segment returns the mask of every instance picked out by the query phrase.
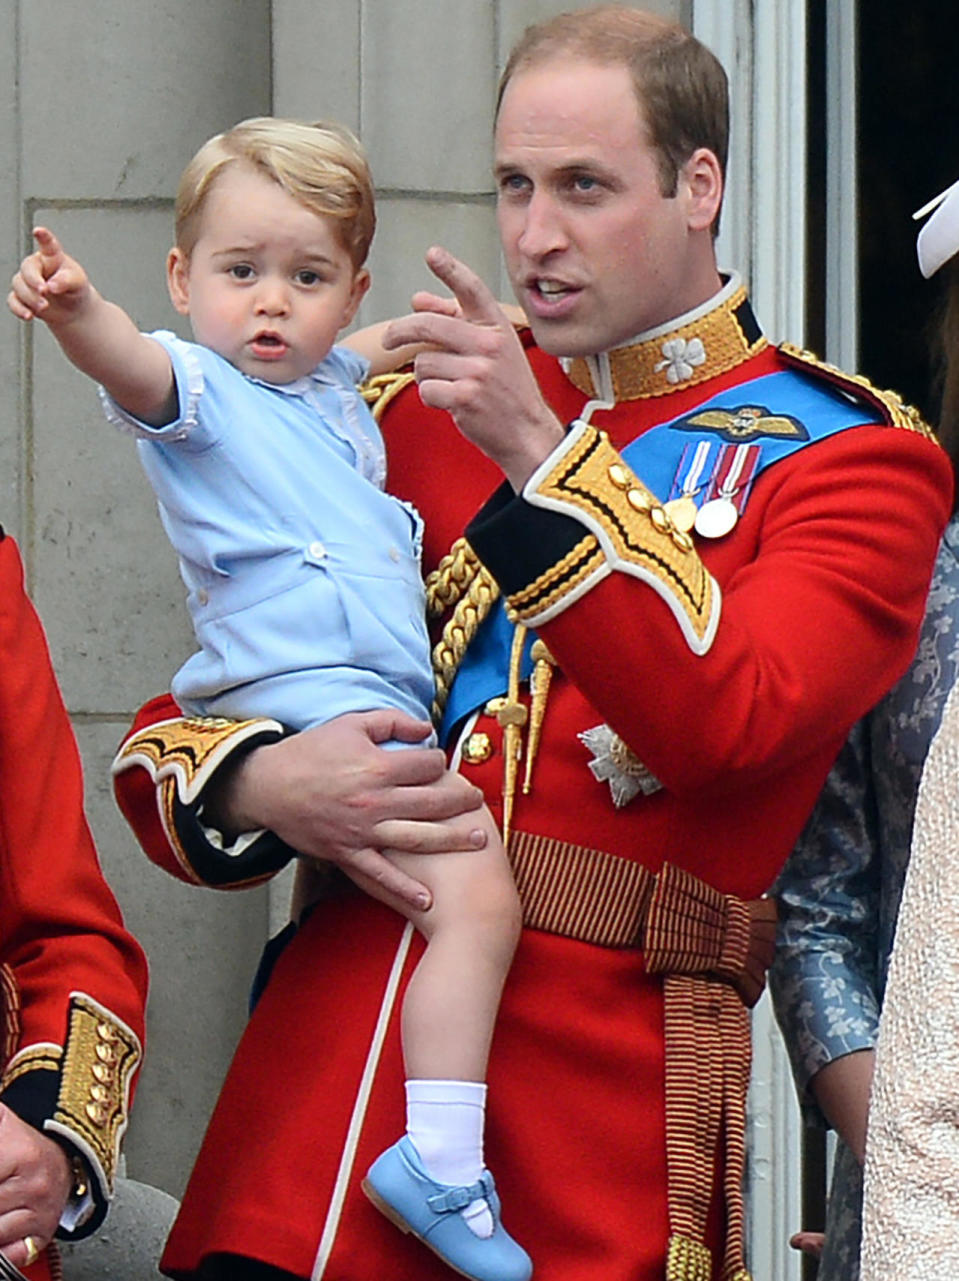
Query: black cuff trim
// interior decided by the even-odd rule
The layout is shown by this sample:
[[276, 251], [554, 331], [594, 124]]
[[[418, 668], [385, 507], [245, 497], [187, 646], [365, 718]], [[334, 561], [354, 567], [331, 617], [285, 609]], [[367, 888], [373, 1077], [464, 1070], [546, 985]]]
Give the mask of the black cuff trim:
[[[177, 794], [173, 803], [173, 822], [180, 845], [197, 877], [206, 885], [217, 888], [263, 879], [283, 869], [297, 853], [273, 833], [266, 832], [248, 845], [238, 854], [228, 854], [210, 843], [201, 821], [202, 799], [185, 805]], [[249, 738], [232, 752], [209, 778], [208, 787], [223, 769], [234, 766], [247, 754], [255, 748], [279, 741], [284, 736], [271, 728]]]
[[22, 1073], [0, 1093], [0, 1101], [8, 1107], [22, 1120], [40, 1132], [44, 1132], [44, 1123], [53, 1117], [57, 1107], [60, 1088], [60, 1071], [51, 1069], [39, 1068]]
[[570, 554], [582, 541], [587, 532], [583, 524], [568, 515], [533, 506], [517, 495], [508, 483], [503, 483], [466, 528], [466, 537], [471, 546], [498, 583], [504, 595], [510, 596], [522, 591]]

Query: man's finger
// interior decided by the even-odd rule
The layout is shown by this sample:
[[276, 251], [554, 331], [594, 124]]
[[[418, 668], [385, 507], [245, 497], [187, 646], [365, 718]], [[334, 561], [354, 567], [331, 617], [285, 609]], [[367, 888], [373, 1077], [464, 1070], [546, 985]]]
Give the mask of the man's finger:
[[486, 833], [474, 814], [466, 814], [457, 819], [440, 822], [408, 821], [400, 819], [386, 819], [377, 824], [374, 830], [375, 839], [384, 847], [406, 854], [441, 854], [482, 849], [488, 844]]
[[463, 316], [474, 323], [496, 326], [503, 322], [503, 315], [493, 294], [478, 275], [448, 251], [435, 245], [427, 251], [426, 261], [431, 270], [454, 294], [460, 306]]
[[349, 863], [350, 874], [360, 886], [378, 898], [384, 895], [394, 897], [414, 910], [427, 911], [432, 905], [432, 898], [426, 886], [407, 875], [388, 860], [382, 853], [372, 850], [365, 850], [359, 852]]
[[432, 734], [432, 725], [427, 721], [422, 721], [398, 710], [385, 709], [356, 714], [357, 719], [372, 742], [377, 744], [393, 740], [411, 743], [421, 742]]
[[476, 334], [484, 331], [479, 322], [469, 321], [455, 314], [441, 314], [431, 311], [418, 311], [391, 321], [384, 332], [381, 340], [384, 347], [391, 350], [410, 344], [457, 351], [474, 343]]
[[411, 300], [411, 305], [414, 312], [427, 312], [454, 317], [461, 315], [457, 299], [438, 295], [426, 290], [419, 290], [414, 293]]

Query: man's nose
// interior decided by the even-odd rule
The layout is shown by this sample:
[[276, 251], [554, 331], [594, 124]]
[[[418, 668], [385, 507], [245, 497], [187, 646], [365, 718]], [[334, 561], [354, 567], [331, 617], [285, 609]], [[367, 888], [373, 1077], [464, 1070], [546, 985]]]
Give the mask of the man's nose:
[[519, 239], [519, 247], [523, 253], [532, 258], [542, 258], [567, 246], [568, 240], [560, 210], [556, 202], [548, 193], [535, 191], [525, 207], [522, 227]]

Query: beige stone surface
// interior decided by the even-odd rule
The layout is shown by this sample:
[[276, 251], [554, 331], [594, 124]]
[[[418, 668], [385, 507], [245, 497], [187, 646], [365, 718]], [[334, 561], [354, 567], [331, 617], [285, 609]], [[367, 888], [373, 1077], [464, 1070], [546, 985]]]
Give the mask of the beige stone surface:
[[361, 127], [379, 184], [386, 189], [466, 193], [491, 191], [489, 141], [494, 80], [495, 6], [468, 0], [413, 0], [400, 6], [387, 0], [373, 0], [362, 7], [363, 70]]
[[273, 68], [273, 111], [278, 115], [307, 120], [336, 119], [357, 132], [361, 130], [360, 111], [360, 5], [354, 0], [323, 0], [321, 21], [317, 21], [318, 11], [316, 0], [274, 0], [272, 32]]
[[[25, 197], [115, 200], [170, 195], [185, 162], [204, 138], [245, 117], [270, 111], [270, 0], [205, 0], [200, 4], [171, 0], [86, 0], [81, 4], [66, 4], [61, 0], [20, 0], [19, 19], [23, 189]], [[63, 58], [69, 50], [69, 76], [64, 75]]]

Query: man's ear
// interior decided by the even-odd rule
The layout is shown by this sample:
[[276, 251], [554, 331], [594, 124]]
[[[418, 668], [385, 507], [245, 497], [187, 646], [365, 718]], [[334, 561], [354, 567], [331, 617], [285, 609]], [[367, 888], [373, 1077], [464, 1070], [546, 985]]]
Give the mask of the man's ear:
[[169, 294], [174, 307], [180, 315], [189, 315], [189, 258], [181, 248], [174, 246], [169, 252], [166, 264], [167, 281]]
[[714, 152], [707, 148], [700, 148], [693, 152], [682, 168], [680, 176], [688, 191], [688, 223], [691, 230], [708, 230], [716, 220], [721, 206], [723, 193], [723, 177], [720, 164]]

